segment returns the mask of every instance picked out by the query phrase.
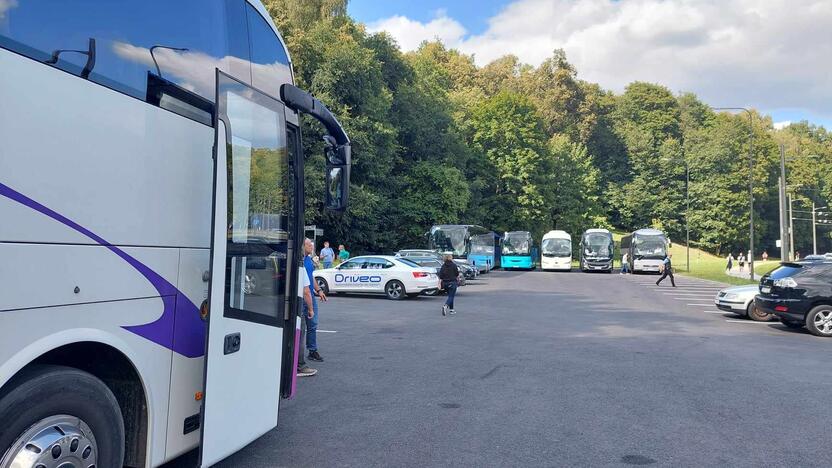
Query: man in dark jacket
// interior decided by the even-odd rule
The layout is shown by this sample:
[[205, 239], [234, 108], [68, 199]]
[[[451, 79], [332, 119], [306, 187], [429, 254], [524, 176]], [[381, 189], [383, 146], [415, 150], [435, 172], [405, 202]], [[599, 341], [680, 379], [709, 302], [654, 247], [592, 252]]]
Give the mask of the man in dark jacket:
[[442, 284], [442, 288], [447, 291], [447, 298], [446, 302], [442, 307], [442, 315], [445, 316], [449, 313], [451, 314], [455, 314], [454, 307], [454, 301], [455, 295], [458, 285], [459, 268], [453, 260], [453, 256], [450, 254], [444, 254], [444, 261], [439, 272], [439, 277]]
[[668, 253], [667, 254], [664, 259], [663, 264], [663, 268], [662, 275], [656, 283], [657, 287], [661, 282], [663, 280], [669, 276], [673, 287], [676, 287], [672, 269], [671, 258], [672, 254]]

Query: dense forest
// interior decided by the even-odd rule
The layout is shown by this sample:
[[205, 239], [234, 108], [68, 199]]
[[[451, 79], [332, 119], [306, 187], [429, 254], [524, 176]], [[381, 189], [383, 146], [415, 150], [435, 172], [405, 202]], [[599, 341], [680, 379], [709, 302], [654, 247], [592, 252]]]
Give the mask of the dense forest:
[[[522, 63], [510, 54], [479, 68], [473, 58], [435, 42], [426, 42], [415, 52], [403, 53], [392, 38], [383, 33], [372, 34], [346, 14], [346, 0], [266, 0], [266, 4], [288, 45], [299, 85], [311, 91], [334, 111], [354, 142], [350, 209], [343, 215], [322, 212], [323, 180], [321, 128], [306, 118], [303, 131], [308, 162], [306, 172], [306, 222], [324, 228], [327, 238], [349, 245], [351, 252], [388, 252], [398, 248], [426, 246], [425, 232], [435, 223], [480, 224], [500, 232], [506, 230], [529, 230], [539, 235], [550, 229], [563, 229], [576, 235], [588, 227], [605, 227], [625, 231], [651, 226], [665, 230], [674, 241], [685, 239], [685, 171], [689, 168], [689, 230], [692, 244], [715, 253], [748, 249], [749, 217], [749, 137], [753, 133], [756, 248], [777, 256], [779, 145], [784, 143], [788, 157], [787, 180], [796, 210], [810, 210], [812, 201], [824, 207], [832, 197], [832, 144], [829, 131], [803, 121], [775, 130], [769, 115], [717, 112], [691, 93], [671, 91], [660, 84], [633, 81], [620, 95], [583, 80], [562, 50], [554, 50], [550, 58], [536, 67]], [[811, 251], [811, 223], [799, 219], [795, 224], [796, 250]], [[829, 226], [818, 227], [819, 251], [832, 250]], [[809, 213], [796, 211], [795, 218], [809, 218]]]

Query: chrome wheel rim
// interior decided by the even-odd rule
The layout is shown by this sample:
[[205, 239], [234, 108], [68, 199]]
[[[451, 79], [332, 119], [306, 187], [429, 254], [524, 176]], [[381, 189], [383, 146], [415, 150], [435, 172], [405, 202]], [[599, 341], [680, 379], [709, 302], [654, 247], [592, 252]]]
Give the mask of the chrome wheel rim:
[[820, 332], [826, 335], [832, 335], [832, 311], [821, 311], [815, 315], [814, 320], [814, 324], [816, 329]]
[[79, 418], [67, 415], [55, 415], [43, 419], [34, 424], [16, 439], [0, 461], [0, 468], [93, 468], [97, 467], [98, 448], [93, 432], [87, 424]]
[[403, 288], [401, 284], [397, 283], [392, 283], [387, 286], [387, 292], [390, 297], [394, 298], [398, 298], [401, 296]]

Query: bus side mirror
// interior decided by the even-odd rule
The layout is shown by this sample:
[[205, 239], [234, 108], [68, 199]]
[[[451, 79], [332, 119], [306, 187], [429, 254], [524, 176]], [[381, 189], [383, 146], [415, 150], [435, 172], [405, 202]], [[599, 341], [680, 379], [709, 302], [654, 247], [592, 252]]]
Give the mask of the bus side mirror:
[[326, 169], [326, 181], [325, 208], [331, 211], [335, 211], [339, 212], [345, 210], [348, 204], [350, 177], [351, 157], [350, 144], [338, 145], [333, 137], [326, 135], [324, 139], [326, 143], [325, 149]]

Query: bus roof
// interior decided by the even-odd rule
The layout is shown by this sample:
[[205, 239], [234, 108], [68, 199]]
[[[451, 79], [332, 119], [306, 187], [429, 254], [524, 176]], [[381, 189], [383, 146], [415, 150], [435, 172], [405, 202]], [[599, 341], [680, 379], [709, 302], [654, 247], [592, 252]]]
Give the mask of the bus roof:
[[651, 228], [645, 228], [637, 230], [632, 234], [637, 235], [649, 235], [653, 236], [660, 235], [664, 236], [665, 235], [663, 231], [657, 229]]
[[543, 239], [558, 239], [556, 238], [565, 239], [571, 239], [571, 235], [565, 231], [561, 230], [552, 230], [543, 235]]
[[611, 232], [608, 229], [598, 228], [592, 228], [584, 231], [584, 234], [595, 233], [610, 234], [611, 236]]

